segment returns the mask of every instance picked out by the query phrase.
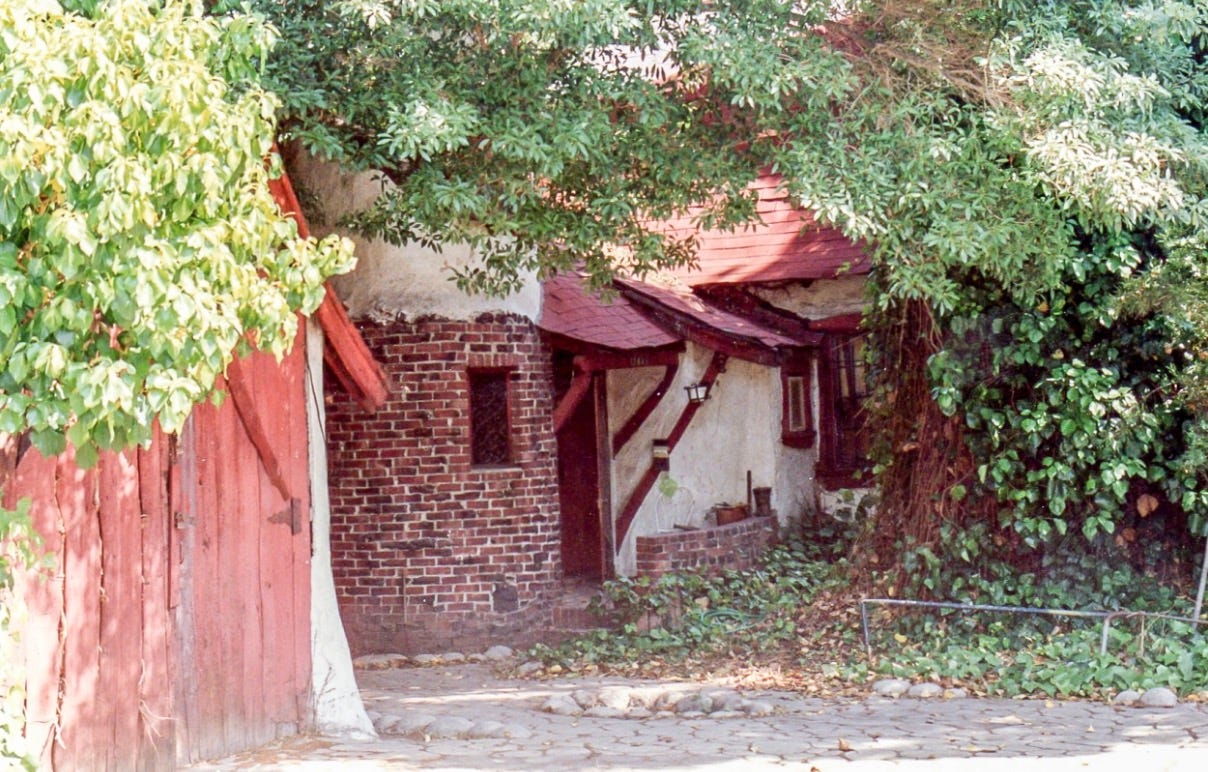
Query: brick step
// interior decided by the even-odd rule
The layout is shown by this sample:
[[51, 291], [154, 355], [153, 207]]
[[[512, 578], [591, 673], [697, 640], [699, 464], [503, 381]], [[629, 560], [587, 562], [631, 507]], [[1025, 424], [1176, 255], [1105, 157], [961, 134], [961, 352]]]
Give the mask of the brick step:
[[556, 605], [553, 610], [553, 626], [558, 630], [570, 632], [583, 632], [599, 628], [603, 626], [599, 618], [585, 607]]
[[604, 626], [599, 618], [588, 610], [591, 599], [599, 593], [600, 587], [598, 582], [578, 579], [568, 579], [564, 585], [562, 594], [555, 602], [552, 611], [552, 624], [554, 629], [570, 633], [584, 632], [600, 628]]

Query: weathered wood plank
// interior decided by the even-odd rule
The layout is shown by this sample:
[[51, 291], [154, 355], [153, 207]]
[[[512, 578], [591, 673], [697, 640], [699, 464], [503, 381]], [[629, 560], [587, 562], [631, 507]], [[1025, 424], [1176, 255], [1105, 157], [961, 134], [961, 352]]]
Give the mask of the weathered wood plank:
[[176, 453], [170, 457], [169, 492], [171, 505], [169, 601], [171, 605], [171, 623], [172, 641], [175, 651], [169, 662], [173, 688], [173, 744], [177, 767], [198, 759], [200, 751], [196, 728], [198, 720], [200, 699], [196, 669], [197, 657], [197, 630], [193, 588], [195, 584], [197, 530], [195, 526], [199, 513], [198, 459], [194, 442], [198, 421], [204, 421], [195, 410], [176, 441]]
[[169, 563], [171, 559], [171, 524], [169, 493], [169, 441], [157, 427], [151, 447], [137, 451], [140, 505], [142, 516], [141, 539], [141, 597], [142, 605], [141, 668], [138, 690], [140, 708], [139, 767], [145, 770], [170, 768], [175, 760], [174, 735], [171, 723], [174, 711], [173, 678], [171, 663], [172, 641], [169, 586]]
[[301, 729], [307, 728], [312, 720], [310, 690], [312, 675], [311, 644], [311, 508], [307, 417], [306, 342], [305, 325], [300, 320], [296, 346], [282, 367], [271, 371], [284, 381], [281, 393], [289, 395], [288, 409], [278, 416], [282, 433], [289, 434], [291, 489], [298, 502], [299, 530], [291, 534], [293, 610], [292, 639], [294, 647], [293, 702], [296, 707], [295, 719]]
[[[242, 718], [237, 726], [228, 726], [228, 740], [251, 745], [272, 738], [263, 728], [266, 721], [263, 676], [265, 661], [262, 618], [267, 610], [260, 597], [263, 569], [258, 545], [262, 537], [260, 518], [261, 486], [266, 474], [259, 450], [250, 440], [242, 415], [232, 400], [229, 408], [224, 404], [224, 430], [220, 435], [224, 455], [237, 460], [237, 464], [222, 467], [220, 485], [232, 495], [221, 511], [229, 536], [223, 547], [237, 557], [237, 568], [228, 574], [228, 586], [224, 590], [232, 607], [240, 609], [240, 618], [247, 621], [241, 630], [234, 630], [223, 643], [231, 662], [239, 668], [241, 684], [231, 694], [239, 700], [238, 712]], [[231, 375], [231, 384], [236, 377], [244, 378], [241, 371]]]
[[96, 502], [97, 490], [95, 472], [85, 473], [76, 467], [71, 453], [59, 456], [55, 492], [65, 530], [64, 571], [65, 580], [63, 625], [65, 693], [61, 702], [59, 742], [52, 749], [52, 766], [64, 769], [104, 769], [114, 711], [109, 696], [99, 690], [101, 559], [101, 539]]
[[217, 470], [222, 460], [220, 452], [222, 446], [215, 444], [214, 439], [222, 424], [214, 407], [205, 403], [194, 410], [195, 423], [191, 451], [196, 457], [196, 479], [184, 483], [196, 485], [197, 507], [196, 516], [188, 527], [194, 531], [192, 586], [181, 590], [191, 595], [195, 642], [194, 659], [186, 676], [196, 682], [197, 712], [191, 727], [193, 745], [198, 758], [214, 758], [222, 755], [227, 748], [223, 714], [228, 686], [231, 682], [230, 666], [220, 645], [225, 624], [245, 625], [234, 609], [223, 612], [224, 604], [221, 589], [224, 585], [223, 566], [220, 561], [221, 495]]
[[213, 511], [217, 514], [213, 556], [215, 573], [206, 592], [199, 587], [197, 614], [208, 621], [208, 633], [220, 664], [213, 677], [221, 686], [214, 691], [209, 710], [215, 729], [221, 728], [222, 749], [242, 747], [246, 742], [243, 694], [245, 690], [241, 640], [244, 634], [255, 635], [255, 618], [244, 604], [243, 582], [255, 581], [254, 567], [239, 564], [238, 544], [244, 524], [239, 516], [246, 493], [244, 477], [256, 473], [256, 457], [244, 452], [238, 417], [229, 399], [215, 413], [214, 432], [204, 437], [207, 452], [214, 457], [213, 484], [217, 502]]
[[103, 751], [106, 769], [116, 769], [129, 762], [131, 750], [138, 747], [140, 735], [138, 687], [141, 668], [141, 518], [138, 493], [139, 478], [134, 452], [103, 454], [92, 476], [97, 486], [97, 512], [101, 582], [99, 605], [98, 703], [105, 705], [109, 727], [98, 727], [98, 737], [108, 735]]
[[36, 451], [29, 451], [18, 466], [11, 489], [4, 492], [4, 505], [11, 508], [22, 498], [31, 497], [30, 517], [34, 528], [41, 537], [48, 564], [41, 572], [21, 574], [18, 590], [26, 604], [27, 620], [21, 629], [21, 642], [26, 670], [26, 736], [30, 748], [45, 764], [49, 764], [52, 745], [56, 737], [60, 679], [64, 652], [59, 629], [63, 609], [64, 563], [63, 523], [54, 497], [57, 459], [47, 459]]
[[[265, 650], [268, 654], [264, 675], [266, 707], [270, 725], [265, 729], [277, 735], [282, 725], [295, 723], [297, 719], [294, 692], [296, 688], [296, 656], [293, 594], [292, 519], [289, 500], [277, 487], [262, 484], [259, 497], [261, 580], [260, 589], [263, 596], [263, 629]], [[289, 448], [288, 417], [289, 404], [294, 398], [281, 377], [281, 372], [294, 365], [292, 354], [282, 362], [281, 368], [269, 367], [264, 357], [256, 357], [246, 369], [250, 389], [256, 398], [266, 429], [271, 435], [288, 469], [293, 472], [293, 463]], [[297, 487], [296, 479], [286, 479], [288, 488]]]

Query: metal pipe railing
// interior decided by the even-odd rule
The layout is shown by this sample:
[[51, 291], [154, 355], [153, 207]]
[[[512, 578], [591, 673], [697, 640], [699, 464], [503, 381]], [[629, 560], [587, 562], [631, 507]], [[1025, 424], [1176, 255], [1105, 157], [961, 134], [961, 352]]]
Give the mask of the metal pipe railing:
[[981, 611], [1015, 613], [1081, 618], [1103, 619], [1100, 647], [1100, 654], [1106, 654], [1110, 626], [1113, 620], [1119, 618], [1152, 618], [1189, 623], [1198, 626], [1208, 621], [1199, 619], [1155, 612], [1121, 610], [1115, 611], [1094, 611], [965, 603], [955, 602], [878, 598], [865, 598], [860, 601], [861, 624], [866, 656], [871, 658], [872, 650], [867, 606], [871, 604], [877, 605], [933, 608], [963, 611]]

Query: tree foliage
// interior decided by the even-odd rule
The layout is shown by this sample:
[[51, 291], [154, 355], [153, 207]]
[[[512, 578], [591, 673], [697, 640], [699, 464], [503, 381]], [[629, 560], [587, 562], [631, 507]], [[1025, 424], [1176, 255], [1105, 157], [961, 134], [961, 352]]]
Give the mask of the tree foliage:
[[154, 418], [169, 432], [179, 428], [195, 403], [207, 396], [234, 353], [252, 345], [281, 354], [296, 335], [295, 310], [312, 310], [321, 299], [325, 276], [350, 267], [350, 247], [340, 241], [299, 241], [293, 221], [279, 213], [268, 187], [277, 100], [256, 85], [259, 67], [272, 40], [270, 29], [249, 15], [206, 16], [198, 3], [130, 0], [60, 4], [51, 0], [10, 0], [0, 5], [0, 432], [30, 431], [34, 444], [45, 453], [59, 452], [70, 440], [83, 464], [94, 458], [98, 448], [118, 448], [149, 439]]
[[707, 217], [732, 224], [750, 218], [753, 204], [745, 188], [778, 139], [761, 128], [787, 120], [790, 102], [824, 109], [848, 90], [845, 59], [808, 28], [825, 20], [825, 3], [788, 3], [769, 0], [292, 0], [255, 0], [282, 31], [282, 40], [269, 67], [269, 80], [285, 98], [283, 128], [313, 151], [353, 168], [380, 170], [393, 184], [356, 225], [386, 239], [472, 243], [484, 257], [483, 267], [460, 278], [469, 289], [499, 291], [514, 287], [521, 267], [548, 271], [583, 263], [600, 283], [612, 274], [621, 253], [636, 270], [690, 259], [690, 245], [666, 243], [645, 228], [648, 219], [670, 216], [699, 201], [712, 203]]
[[[942, 431], [962, 436], [964, 453], [902, 427], [885, 447], [885, 476], [920, 494], [907, 508], [891, 500], [886, 515], [907, 521], [960, 521], [973, 513], [969, 501], [999, 500], [993, 523], [1003, 531], [973, 552], [998, 545], [1016, 554], [1068, 542], [1067, 532], [1089, 539], [1119, 530], [1113, 541], [1133, 553], [1166, 541], [1165, 525], [1174, 512], [1196, 533], [1206, 526], [1203, 390], [1204, 301], [1206, 169], [1203, 112], [1208, 81], [1202, 62], [1208, 30], [1208, 4], [1199, 3], [1066, 2], [1040, 6], [1004, 3], [994, 11], [980, 88], [946, 92], [970, 117], [960, 122], [982, 135], [974, 146], [1004, 148], [988, 171], [972, 165], [943, 181], [946, 202], [925, 217], [931, 249], [925, 282], [914, 292], [900, 262], [880, 274], [882, 307], [915, 298], [935, 311], [934, 328], [912, 342], [934, 354], [929, 367], [935, 403], [916, 406], [917, 416], [938, 407], [953, 419]], [[1037, 232], [1036, 221], [1010, 216], [1019, 209], [970, 207], [964, 197], [998, 173], [1027, 183], [1016, 193], [1053, 225]], [[1019, 264], [995, 255], [1002, 214], [1009, 232], [1027, 243], [1046, 245]], [[903, 408], [892, 396], [900, 380], [892, 346], [883, 346], [883, 407]], [[910, 441], [918, 441], [918, 454], [894, 453]], [[951, 209], [953, 202], [966, 207], [964, 225]], [[1066, 234], [1042, 243], [1041, 233]]]
[[595, 278], [690, 260], [692, 244], [663, 243], [642, 224], [707, 201], [706, 224], [737, 224], [753, 212], [743, 187], [761, 167], [780, 171], [790, 192], [819, 217], [867, 243], [873, 259], [874, 327], [880, 340], [877, 401], [882, 427], [883, 539], [940, 535], [939, 523], [975, 516], [970, 501], [1002, 498], [1004, 526], [1029, 545], [1069, 529], [1091, 535], [1111, 529], [1142, 494], [1159, 494], [1201, 523], [1208, 442], [1203, 422], [1208, 366], [1196, 354], [1208, 343], [1203, 280], [1208, 154], [1202, 127], [1208, 89], [1206, 0], [865, 0], [854, 2], [767, 0], [315, 0], [299, 3], [256, 0], [284, 36], [268, 75], [284, 98], [284, 128], [311, 150], [351, 167], [379, 169], [393, 183], [357, 225], [388, 240], [469, 241], [486, 257], [484, 267], [460, 277], [470, 289], [507, 290], [521, 267], [548, 271], [583, 262]]

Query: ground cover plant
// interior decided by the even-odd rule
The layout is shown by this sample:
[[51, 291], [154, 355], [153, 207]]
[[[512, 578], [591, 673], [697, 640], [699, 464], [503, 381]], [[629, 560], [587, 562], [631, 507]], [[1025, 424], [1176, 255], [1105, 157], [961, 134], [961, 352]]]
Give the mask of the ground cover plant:
[[1187, 621], [1133, 615], [1128, 612], [1148, 612], [1165, 617], [1190, 617], [1193, 605], [1189, 587], [1169, 582], [1124, 563], [1113, 565], [1078, 550], [1047, 555], [1034, 572], [1020, 574], [1008, 564], [985, 574], [948, 570], [933, 560], [916, 567], [932, 584], [944, 583], [946, 598], [963, 603], [1020, 608], [1115, 612], [1104, 637], [1103, 619], [987, 611], [975, 612], [929, 609], [922, 613], [872, 614], [870, 670], [878, 674], [957, 683], [979, 693], [1005, 696], [1028, 695], [1079, 697], [1110, 696], [1122, 690], [1163, 686], [1189, 697], [1208, 689], [1208, 636]]
[[798, 543], [771, 548], [756, 568], [742, 571], [731, 570], [715, 575], [698, 572], [670, 573], [652, 581], [649, 577], [616, 579], [605, 583], [601, 594], [593, 603], [593, 608], [611, 627], [556, 647], [538, 647], [537, 654], [546, 661], [569, 669], [590, 665], [609, 668], [624, 667], [629, 663], [674, 662], [718, 656], [744, 656], [774, 650], [797, 635], [797, 618], [802, 608], [840, 580], [841, 574], [835, 565], [809, 559]]
[[[1208, 686], [1208, 637], [1186, 622], [1119, 615], [1110, 624], [1104, 653], [1102, 620], [1039, 615], [930, 609], [892, 610], [870, 607], [868, 651], [861, 636], [859, 604], [863, 582], [853, 582], [848, 561], [831, 557], [841, 545], [795, 537], [770, 550], [756, 568], [712, 575], [694, 572], [668, 574], [656, 580], [623, 578], [605, 583], [598, 607], [606, 627], [553, 646], [537, 646], [531, 654], [543, 663], [545, 675], [603, 672], [679, 677], [728, 676], [748, 683], [825, 695], [862, 695], [874, 679], [893, 676], [963, 688], [977, 695], [1109, 699], [1121, 690], [1165, 686], [1188, 699], [1202, 699]], [[1001, 575], [947, 569], [939, 562], [916, 554], [911, 569], [932, 586], [943, 586], [946, 600], [984, 605], [1091, 611], [1145, 611], [1174, 616], [1189, 616], [1192, 602], [1185, 589], [1123, 564], [1110, 568], [1084, 554], [1076, 552], [1046, 557], [1035, 572], [1017, 574], [1006, 564]]]

